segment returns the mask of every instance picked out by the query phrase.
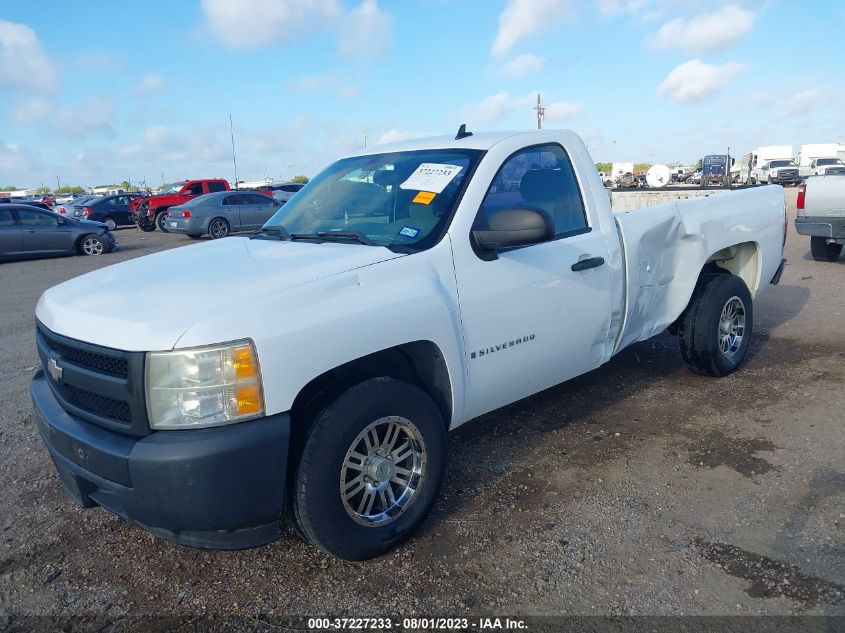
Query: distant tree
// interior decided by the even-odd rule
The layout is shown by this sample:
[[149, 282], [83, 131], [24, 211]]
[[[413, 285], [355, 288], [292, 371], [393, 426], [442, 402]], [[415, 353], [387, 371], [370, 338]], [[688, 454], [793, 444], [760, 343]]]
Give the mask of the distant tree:
[[639, 172], [643, 172], [648, 171], [648, 169], [652, 166], [651, 163], [635, 163], [634, 167], [635, 171]]
[[63, 194], [85, 194], [86, 190], [80, 186], [75, 186], [65, 185], [55, 190], [55, 193], [60, 195]]
[[123, 180], [120, 186], [125, 191], [129, 191], [132, 187], [131, 183], [127, 182], [129, 181]]
[[297, 183], [307, 184], [309, 182], [309, 178], [307, 176], [301, 175], [297, 175], [292, 178], [292, 182]]
[[17, 191], [18, 189], [17, 187], [10, 185], [6, 185], [8, 186], [0, 187], [0, 190], [7, 191]]
[[43, 186], [35, 190], [36, 194], [42, 195], [46, 194], [51, 193], [51, 189], [48, 187]]
[[608, 162], [602, 162], [598, 163], [595, 163], [596, 169], [597, 171], [602, 172], [607, 174], [611, 171], [612, 167], [612, 163]]

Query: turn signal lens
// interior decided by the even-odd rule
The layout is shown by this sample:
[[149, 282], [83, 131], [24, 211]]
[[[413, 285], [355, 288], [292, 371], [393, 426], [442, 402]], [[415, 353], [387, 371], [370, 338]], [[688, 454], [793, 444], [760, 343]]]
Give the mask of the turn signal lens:
[[237, 380], [244, 380], [256, 377], [257, 371], [251, 347], [244, 346], [235, 349], [233, 355], [233, 360], [235, 375]]
[[236, 393], [237, 403], [238, 415], [243, 416], [259, 413], [262, 409], [262, 402], [260, 390], [256, 385], [250, 385], [238, 388]]

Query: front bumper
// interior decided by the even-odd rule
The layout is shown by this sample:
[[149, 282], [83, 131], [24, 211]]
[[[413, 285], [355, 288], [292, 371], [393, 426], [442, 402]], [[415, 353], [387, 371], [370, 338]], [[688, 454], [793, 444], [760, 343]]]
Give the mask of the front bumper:
[[795, 226], [797, 233], [807, 236], [825, 237], [833, 239], [845, 239], [845, 216], [831, 216], [827, 217], [821, 216], [806, 216], [795, 218]]
[[33, 379], [31, 389], [38, 429], [68, 493], [82, 507], [101, 506], [160, 537], [188, 546], [216, 549], [241, 549], [263, 545], [276, 540], [281, 534], [285, 498], [290, 419], [287, 413], [222, 427], [176, 431], [157, 431], [140, 438], [117, 433], [70, 415], [62, 408], [51, 390], [43, 370], [39, 370]]

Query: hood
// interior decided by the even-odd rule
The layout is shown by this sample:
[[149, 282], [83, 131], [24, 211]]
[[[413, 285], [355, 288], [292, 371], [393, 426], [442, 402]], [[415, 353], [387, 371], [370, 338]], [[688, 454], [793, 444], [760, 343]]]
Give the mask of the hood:
[[233, 319], [257, 300], [290, 288], [365, 266], [403, 256], [384, 248], [342, 243], [311, 243], [231, 237], [202, 244], [187, 246], [123, 262], [81, 276], [49, 289], [40, 297], [35, 315], [49, 330], [78, 340], [129, 351], [171, 350], [183, 333], [212, 315], [216, 318], [229, 311]]

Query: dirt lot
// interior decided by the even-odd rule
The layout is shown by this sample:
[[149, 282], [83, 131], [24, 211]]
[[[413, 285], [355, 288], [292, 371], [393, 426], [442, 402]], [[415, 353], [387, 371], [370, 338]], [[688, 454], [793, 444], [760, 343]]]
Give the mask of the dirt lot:
[[[809, 239], [797, 236], [790, 222], [787, 267], [780, 286], [766, 289], [755, 304], [755, 331], [749, 360], [742, 370], [723, 380], [695, 376], [682, 366], [675, 339], [665, 334], [633, 347], [599, 370], [472, 422], [451, 435], [451, 466], [441, 499], [419, 535], [396, 552], [370, 563], [354, 564], [327, 558], [289, 534], [271, 546], [244, 552], [213, 552], [188, 549], [157, 539], [102, 510], [79, 510], [68, 500], [35, 428], [27, 387], [37, 361], [32, 313], [42, 290], [105, 264], [188, 243], [180, 236], [120, 231], [121, 250], [111, 256], [0, 264], [0, 471], [0, 614], [97, 614], [114, 621], [140, 614], [242, 614], [257, 618], [283, 614], [325, 615], [600, 614], [796, 614], [845, 615], [845, 297], [845, 256], [835, 263], [816, 263], [809, 258]], [[790, 209], [794, 216], [795, 189], [789, 189]]]

